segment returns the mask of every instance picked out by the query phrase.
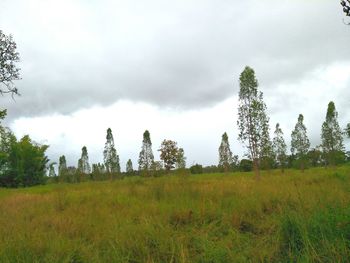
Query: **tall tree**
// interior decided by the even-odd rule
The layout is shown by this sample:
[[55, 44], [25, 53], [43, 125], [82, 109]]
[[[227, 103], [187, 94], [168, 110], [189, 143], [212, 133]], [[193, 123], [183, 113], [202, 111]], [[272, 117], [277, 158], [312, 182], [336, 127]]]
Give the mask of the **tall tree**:
[[49, 164], [49, 177], [56, 177], [55, 167], [54, 167], [57, 163], [55, 162], [53, 162]]
[[127, 162], [126, 167], [126, 173], [130, 175], [131, 174], [134, 172], [133, 165], [131, 160], [130, 158]]
[[324, 156], [327, 164], [334, 165], [336, 164], [336, 160], [338, 155], [342, 153], [344, 150], [343, 140], [343, 136], [342, 131], [338, 122], [338, 113], [336, 110], [334, 102], [330, 101], [328, 105], [325, 121], [323, 122], [321, 132], [321, 136], [322, 144], [321, 144]]
[[177, 153], [176, 160], [176, 168], [179, 169], [185, 169], [186, 167], [186, 159], [185, 155], [184, 150], [183, 148], [179, 148]]
[[147, 129], [143, 134], [142, 148], [140, 153], [139, 156], [139, 162], [138, 160], [139, 166], [139, 170], [142, 171], [149, 171], [154, 161], [154, 157], [152, 149], [152, 145], [149, 131]]
[[78, 169], [80, 173], [85, 174], [90, 174], [91, 172], [91, 167], [90, 167], [88, 154], [86, 146], [83, 146], [82, 151], [81, 157], [78, 162]]
[[177, 161], [178, 149], [177, 144], [175, 141], [169, 140], [164, 140], [161, 145], [160, 150], [159, 148], [160, 154], [160, 159], [164, 162], [164, 166], [167, 171], [169, 171], [173, 168]]
[[67, 164], [66, 159], [64, 155], [63, 155], [59, 157], [59, 161], [58, 174], [60, 176], [64, 175], [67, 171]]
[[233, 162], [232, 152], [231, 151], [227, 133], [225, 132], [222, 136], [221, 145], [220, 143], [219, 152], [219, 166], [223, 168], [225, 172], [228, 172]]
[[348, 123], [346, 128], [345, 131], [346, 134], [349, 139], [350, 137], [350, 123]]
[[260, 179], [259, 165], [260, 167], [260, 157], [264, 154], [262, 150], [266, 143], [264, 135], [268, 130], [267, 126], [269, 120], [266, 113], [266, 106], [263, 100], [263, 93], [258, 90], [258, 82], [255, 76], [255, 73], [253, 69], [247, 66], [241, 74], [240, 77], [239, 103], [237, 124], [240, 132], [238, 138], [241, 142], [245, 143], [248, 150], [248, 156], [253, 161], [253, 165], [256, 178]]
[[112, 173], [110, 174], [116, 173], [120, 173], [120, 168], [119, 157], [115, 148], [113, 134], [112, 136], [112, 131], [109, 127], [107, 130], [106, 141], [103, 154], [104, 156], [104, 160], [105, 166], [107, 173]]
[[283, 174], [284, 172], [284, 171], [287, 159], [287, 147], [284, 139], [282, 130], [280, 127], [279, 123], [277, 123], [276, 126], [274, 134], [273, 143], [272, 142], [274, 154], [276, 159], [276, 162], [281, 169]]
[[0, 29], [0, 94], [10, 93], [11, 95], [18, 94], [18, 91], [13, 82], [15, 80], [20, 80], [20, 75], [19, 73], [20, 69], [16, 65], [17, 62], [19, 62], [19, 54], [16, 50], [17, 46], [13, 39], [11, 35], [7, 36]]
[[307, 136], [307, 130], [303, 122], [304, 118], [302, 114], [299, 114], [298, 120], [293, 131], [292, 130], [291, 139], [291, 151], [293, 155], [296, 154], [296, 158], [300, 163], [300, 167], [303, 172], [305, 168], [307, 154], [310, 147], [310, 142]]
[[269, 121], [268, 117], [266, 115], [262, 115], [262, 130], [260, 142], [260, 161], [262, 168], [269, 170], [271, 169], [271, 168], [274, 164], [274, 159], [275, 159], [272, 142], [270, 138], [270, 134]]

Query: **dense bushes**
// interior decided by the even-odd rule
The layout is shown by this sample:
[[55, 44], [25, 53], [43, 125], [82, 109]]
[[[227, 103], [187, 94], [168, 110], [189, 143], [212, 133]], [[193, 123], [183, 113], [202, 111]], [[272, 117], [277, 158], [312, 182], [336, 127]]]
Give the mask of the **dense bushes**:
[[[45, 155], [48, 145], [40, 145], [32, 141], [28, 135], [24, 136], [21, 140], [18, 141], [11, 131], [0, 124], [0, 187], [9, 187], [30, 186], [44, 183], [46, 176], [46, 170], [48, 159]], [[0, 111], [0, 120], [6, 116], [6, 111]]]
[[19, 142], [12, 134], [11, 137], [8, 141], [7, 149], [1, 152], [0, 159], [0, 186], [6, 187], [30, 186], [44, 183], [46, 175], [46, 167], [48, 160], [44, 153], [47, 150], [48, 146], [44, 145], [40, 145], [33, 143], [29, 136], [24, 136]]

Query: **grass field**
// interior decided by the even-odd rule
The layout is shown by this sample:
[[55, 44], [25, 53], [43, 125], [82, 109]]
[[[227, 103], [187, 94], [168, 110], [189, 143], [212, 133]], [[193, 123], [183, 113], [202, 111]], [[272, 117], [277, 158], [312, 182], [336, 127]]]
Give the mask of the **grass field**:
[[287, 170], [283, 177], [279, 171], [263, 172], [261, 181], [257, 182], [250, 173], [221, 174], [182, 176], [166, 176], [158, 178], [127, 178], [110, 182], [89, 182], [78, 184], [54, 184], [23, 189], [0, 189], [0, 262], [348, 262], [350, 258], [350, 166], [343, 166], [335, 170], [321, 168], [305, 170], [305, 174], [295, 170]]

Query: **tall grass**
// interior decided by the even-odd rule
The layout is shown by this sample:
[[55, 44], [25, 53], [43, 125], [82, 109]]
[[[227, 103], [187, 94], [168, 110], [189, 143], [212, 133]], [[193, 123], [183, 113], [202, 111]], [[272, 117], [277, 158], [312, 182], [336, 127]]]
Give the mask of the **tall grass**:
[[24, 189], [0, 190], [0, 262], [347, 262], [350, 257], [350, 167], [346, 166], [335, 169], [311, 169], [301, 173], [295, 170], [287, 170], [283, 176], [277, 171], [262, 174], [262, 181], [256, 182], [251, 173], [218, 174], [187, 176], [165, 176], [157, 178], [128, 178], [111, 182], [87, 182], [79, 184], [55, 184]]

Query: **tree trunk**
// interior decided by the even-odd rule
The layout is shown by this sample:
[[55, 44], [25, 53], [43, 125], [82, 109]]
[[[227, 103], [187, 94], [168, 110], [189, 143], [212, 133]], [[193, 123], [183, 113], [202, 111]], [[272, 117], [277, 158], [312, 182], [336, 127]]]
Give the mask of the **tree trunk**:
[[257, 181], [260, 180], [260, 174], [258, 160], [256, 157], [253, 161], [253, 167], [255, 175], [255, 178]]

